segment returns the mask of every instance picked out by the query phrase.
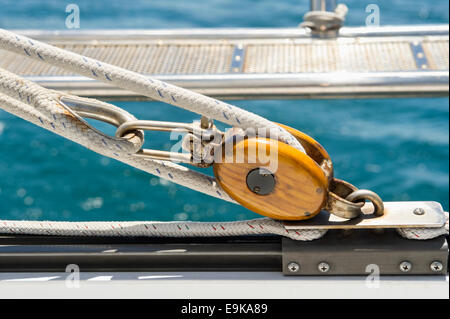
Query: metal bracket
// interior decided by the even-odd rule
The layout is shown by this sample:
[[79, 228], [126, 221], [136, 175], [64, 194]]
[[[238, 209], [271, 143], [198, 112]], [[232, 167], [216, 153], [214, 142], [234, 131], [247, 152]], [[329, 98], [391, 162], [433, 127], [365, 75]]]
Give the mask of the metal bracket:
[[385, 209], [383, 216], [376, 216], [372, 214], [374, 206], [370, 203], [366, 203], [362, 209], [363, 213], [361, 216], [353, 219], [345, 219], [332, 214], [326, 211], [322, 211], [312, 219], [292, 222], [288, 221], [283, 222], [284, 226], [287, 230], [318, 229], [362, 229], [385, 228], [418, 228], [422, 227], [431, 228], [435, 228], [442, 227], [446, 221], [442, 206], [436, 202], [384, 202]]
[[239, 44], [234, 47], [233, 55], [232, 56], [231, 67], [230, 67], [233, 73], [242, 73], [244, 61], [245, 53], [245, 49], [243, 45]]
[[429, 63], [426, 54], [422, 45], [420, 42], [415, 42], [410, 44], [413, 56], [415, 60], [418, 69], [423, 70], [428, 70], [429, 68]]
[[319, 240], [308, 242], [297, 241], [285, 238], [282, 241], [282, 252], [283, 274], [288, 275], [367, 275], [377, 273], [381, 275], [443, 275], [447, 274], [448, 246], [444, 235], [434, 239], [421, 241], [404, 239], [391, 229], [373, 231], [363, 230], [347, 230], [341, 231], [337, 230], [329, 231], [324, 237]]

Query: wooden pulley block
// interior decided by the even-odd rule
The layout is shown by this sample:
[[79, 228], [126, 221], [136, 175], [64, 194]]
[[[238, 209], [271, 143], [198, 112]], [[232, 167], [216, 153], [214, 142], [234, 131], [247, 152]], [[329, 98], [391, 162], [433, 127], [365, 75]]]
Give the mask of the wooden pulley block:
[[289, 127], [281, 125], [299, 140], [306, 151], [306, 154], [285, 143], [272, 139], [264, 137], [245, 135], [242, 130], [238, 133], [232, 133], [227, 136], [222, 151], [222, 161], [214, 163], [213, 169], [219, 184], [231, 197], [243, 206], [257, 213], [274, 219], [285, 220], [300, 220], [312, 218], [319, 213], [326, 203], [329, 185], [333, 177], [333, 167], [329, 156], [322, 146], [312, 138], [301, 132]]

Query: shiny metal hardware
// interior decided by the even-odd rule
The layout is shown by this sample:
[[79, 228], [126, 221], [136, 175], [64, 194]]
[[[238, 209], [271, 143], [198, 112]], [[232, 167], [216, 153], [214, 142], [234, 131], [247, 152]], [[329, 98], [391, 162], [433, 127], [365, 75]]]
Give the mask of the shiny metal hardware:
[[[182, 132], [192, 134], [197, 137], [203, 142], [207, 142], [213, 140], [218, 131], [214, 127], [211, 120], [207, 119], [206, 117], [202, 117], [199, 127], [192, 123], [165, 122], [163, 121], [138, 120], [130, 121], [124, 123], [118, 127], [115, 135], [120, 138], [131, 132], [138, 130], [151, 131], [176, 132]], [[196, 158], [192, 153], [181, 153], [148, 149], [142, 149], [133, 155], [135, 156], [150, 159], [163, 160], [186, 163], [202, 167], [206, 166], [201, 159]]]
[[143, 120], [136, 120], [132, 121], [129, 121], [119, 126], [116, 132], [116, 137], [122, 137], [131, 131], [138, 130], [165, 131], [163, 132], [179, 132], [194, 133], [198, 135], [202, 135], [204, 139], [205, 138], [212, 137], [213, 135], [205, 129], [201, 129], [195, 128], [192, 123], [170, 122], [159, 121]]
[[336, 0], [310, 0], [310, 11], [323, 11], [334, 12], [336, 8], [337, 5]]
[[362, 208], [366, 200], [371, 201], [374, 207], [373, 214], [376, 216], [383, 216], [384, 212], [384, 205], [382, 199], [377, 194], [370, 190], [358, 189], [350, 183], [334, 178], [333, 178], [329, 186], [327, 201], [325, 205], [324, 209], [333, 214], [341, 218], [348, 219], [358, 218], [362, 212]]
[[327, 200], [324, 209], [325, 210], [332, 213], [332, 214], [344, 219], [350, 219], [355, 218], [361, 215], [361, 210], [364, 204], [363, 202], [353, 202], [346, 199], [349, 195], [359, 190], [350, 183], [334, 178], [331, 181], [329, 186]]
[[372, 191], [364, 189], [358, 189], [346, 197], [346, 200], [354, 203], [359, 201], [362, 200], [367, 200], [371, 201], [374, 206], [374, 210], [373, 214], [377, 216], [383, 216], [384, 212], [384, 205], [382, 200], [377, 194]]
[[326, 262], [322, 262], [318, 264], [318, 268], [319, 272], [324, 273], [325, 273], [329, 272], [330, 268], [331, 268], [329, 264]]
[[311, 0], [310, 11], [304, 15], [304, 22], [300, 24], [300, 26], [310, 28], [313, 36], [328, 37], [333, 36], [337, 36], [337, 33], [345, 20], [348, 9], [344, 4], [337, 5], [336, 0]]
[[424, 215], [425, 213], [425, 211], [421, 208], [418, 208], [414, 209], [413, 213], [417, 215]]
[[430, 266], [431, 271], [436, 272], [441, 272], [444, 268], [442, 262], [438, 261], [435, 261], [431, 263]]
[[[342, 27], [339, 31], [339, 41], [312, 39], [309, 28], [248, 28], [148, 30], [62, 30], [57, 32], [42, 30], [21, 30], [21, 34], [44, 42], [61, 43], [62, 47], [77, 51], [92, 50], [92, 58], [101, 59], [107, 56], [108, 62], [124, 68], [131, 64], [136, 56], [125, 52], [145, 52], [151, 48], [163, 53], [175, 42], [181, 46], [170, 55], [162, 56], [162, 75], [151, 74], [160, 80], [213, 97], [224, 99], [268, 99], [287, 98], [291, 99], [384, 97], [427, 96], [449, 96], [448, 47], [449, 24], [431, 25], [424, 24], [370, 27]], [[0, 67], [20, 75], [25, 58], [27, 61], [27, 78], [51, 89], [67, 91], [80, 96], [95, 97], [105, 100], [143, 100], [141, 95], [81, 76], [69, 75], [62, 76], [57, 72], [58, 68], [40, 67], [40, 63], [3, 50], [0, 54]], [[242, 73], [224, 73], [223, 69], [231, 70], [231, 60], [228, 55], [233, 54], [233, 46], [241, 45], [245, 48], [251, 48], [241, 60], [244, 67]], [[425, 50], [428, 61], [426, 72], [421, 68], [417, 69], [414, 56], [407, 51], [408, 43], [419, 42]], [[263, 54], [268, 46], [285, 59], [287, 64], [269, 65], [272, 54]], [[377, 57], [388, 56], [390, 61], [382, 65], [373, 60], [370, 67], [367, 61], [372, 55], [357, 52], [382, 52]], [[316, 53], [298, 58], [293, 53], [304, 46]], [[153, 70], [151, 59], [141, 61], [138, 72]], [[195, 56], [204, 57], [199, 61], [186, 54], [185, 45], [191, 46]], [[334, 59], [326, 58], [334, 51], [339, 64], [333, 63]], [[182, 62], [175, 68], [169, 61], [174, 58]], [[122, 51], [124, 41], [127, 41], [128, 50]], [[286, 39], [296, 39], [290, 44], [285, 46]], [[332, 76], [334, 70], [339, 72], [339, 76]], [[214, 57], [218, 50], [224, 54]], [[199, 67], [191, 66], [197, 61]], [[186, 74], [185, 69], [193, 70]], [[361, 65], [368, 69], [364, 72]]]
[[412, 264], [411, 263], [407, 261], [404, 261], [400, 263], [399, 268], [401, 271], [406, 273], [407, 272], [411, 271], [412, 267]]
[[[368, 264], [377, 265], [381, 276], [397, 275], [404, 276], [417, 276], [422, 275], [433, 276], [442, 276], [446, 274], [448, 261], [448, 246], [445, 236], [427, 240], [406, 240], [394, 230], [390, 230], [384, 230], [382, 234], [371, 231], [349, 231], [344, 235], [342, 231], [330, 231], [323, 237], [312, 242], [294, 240], [287, 238], [282, 238], [282, 266], [283, 274], [289, 276], [333, 276], [350, 275], [365, 276], [369, 274]], [[409, 272], [405, 272], [399, 267], [403, 261], [407, 261], [413, 265]], [[288, 266], [292, 261], [301, 265], [300, 271], [291, 272]], [[434, 262], [440, 262], [436, 266], [441, 271], [434, 271]], [[321, 263], [325, 263], [330, 266], [322, 268]]]
[[294, 273], [298, 272], [300, 270], [300, 266], [299, 264], [295, 262], [292, 262], [287, 265], [287, 270], [288, 268], [289, 272]]
[[[60, 103], [77, 116], [80, 120], [85, 122], [83, 117], [96, 120], [113, 125], [117, 128], [114, 138], [120, 139], [130, 134], [135, 134], [140, 140], [141, 148], [144, 142], [144, 130], [171, 132], [183, 132], [191, 134], [200, 138], [200, 140], [206, 143], [214, 138], [218, 131], [214, 127], [212, 120], [205, 117], [201, 117], [201, 122], [198, 126], [193, 123], [183, 123], [145, 120], [138, 120], [127, 112], [120, 108], [111, 108], [99, 103], [64, 96], [60, 98]], [[197, 166], [205, 167], [201, 160], [194, 158], [193, 154], [172, 152], [158, 150], [146, 149], [142, 148], [132, 156], [150, 159], [187, 163]], [[100, 133], [106, 136], [107, 135], [86, 123], [91, 129]]]
[[[77, 118], [88, 126], [94, 131], [113, 139], [122, 139], [118, 137], [110, 136], [97, 129], [85, 121], [84, 118], [87, 118], [96, 120], [110, 124], [116, 127], [120, 127], [122, 124], [136, 120], [133, 116], [127, 112], [119, 108], [115, 108], [113, 109], [95, 101], [87, 101], [83, 99], [78, 99], [74, 97], [69, 97], [61, 96], [58, 102], [69, 111]], [[129, 132], [139, 139], [140, 145], [142, 146], [144, 142], [144, 134], [142, 130], [134, 130], [133, 132]]]
[[[130, 134], [136, 135], [140, 140], [141, 149], [132, 155], [146, 159], [161, 160], [186, 163], [201, 167], [206, 167], [214, 163], [205, 158], [211, 159], [214, 155], [214, 145], [222, 146], [223, 133], [216, 129], [212, 120], [202, 116], [200, 123], [183, 123], [145, 120], [137, 120], [129, 113], [119, 108], [112, 108], [96, 102], [68, 97], [60, 97], [60, 103], [84, 121], [82, 117], [86, 117], [107, 123], [117, 127], [115, 138], [120, 139]], [[312, 160], [317, 162], [322, 172], [330, 182], [325, 202], [324, 209], [339, 217], [349, 219], [359, 217], [364, 200], [370, 200], [375, 208], [374, 212], [375, 216], [383, 216], [383, 204], [379, 196], [370, 191], [358, 189], [349, 183], [333, 178], [332, 162], [325, 150], [309, 137], [303, 133], [290, 129], [304, 146]], [[142, 148], [145, 130], [169, 132], [181, 132], [186, 133], [187, 140], [183, 141], [187, 144], [188, 153], [172, 152]], [[259, 195], [266, 195], [271, 193], [275, 183], [275, 176], [266, 173], [263, 177], [273, 177], [262, 179], [255, 175], [247, 174], [247, 186], [255, 193]], [[219, 144], [214, 140], [218, 133], [221, 137]], [[324, 188], [319, 188], [315, 191], [323, 192]], [[317, 212], [322, 208], [318, 207]], [[92, 130], [97, 130], [91, 126]]]
[[118, 127], [127, 122], [134, 121], [135, 119], [132, 115], [125, 111], [119, 108], [112, 109], [102, 104], [91, 101], [88, 102], [85, 100], [62, 96], [59, 100], [63, 105], [74, 112], [81, 117], [84, 117], [96, 120], [110, 124], [116, 127]]
[[[373, 203], [369, 202], [362, 207], [360, 216], [352, 219], [344, 218], [335, 215], [325, 210], [322, 211], [312, 219], [292, 222], [287, 220], [283, 222], [284, 227], [288, 230], [323, 229], [381, 229], [414, 228], [437, 228], [441, 227], [445, 224], [446, 218], [442, 206], [436, 202], [384, 202], [385, 207], [383, 216], [377, 216], [373, 215], [374, 207]], [[426, 213], [423, 215], [417, 215], [412, 212], [417, 208], [422, 208]]]

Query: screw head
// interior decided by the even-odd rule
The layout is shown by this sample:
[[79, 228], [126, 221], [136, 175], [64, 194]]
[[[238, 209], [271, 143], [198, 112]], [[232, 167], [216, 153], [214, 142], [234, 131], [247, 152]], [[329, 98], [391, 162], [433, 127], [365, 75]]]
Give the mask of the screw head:
[[300, 265], [298, 263], [294, 262], [290, 262], [287, 266], [288, 270], [292, 273], [298, 272], [300, 268]]
[[330, 266], [329, 264], [325, 262], [322, 262], [318, 264], [318, 269], [320, 272], [325, 273], [329, 271], [330, 270]]
[[411, 263], [407, 261], [404, 261], [400, 263], [399, 268], [402, 272], [408, 272], [412, 269], [412, 265]]
[[430, 264], [431, 271], [432, 270], [434, 272], [439, 272], [443, 270], [443, 264], [439, 261], [435, 261]]
[[418, 208], [414, 209], [413, 213], [416, 215], [423, 215], [425, 214], [425, 210], [422, 208]]
[[254, 186], [253, 188], [253, 192], [256, 193], [260, 193], [261, 189], [259, 186]]

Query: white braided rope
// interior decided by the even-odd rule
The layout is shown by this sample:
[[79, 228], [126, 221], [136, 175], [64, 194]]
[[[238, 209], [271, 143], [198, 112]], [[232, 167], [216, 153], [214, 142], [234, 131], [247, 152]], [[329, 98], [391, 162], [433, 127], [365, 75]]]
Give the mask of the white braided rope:
[[170, 84], [118, 67], [73, 53], [5, 30], [0, 29], [0, 48], [33, 58], [39, 61], [48, 63], [87, 77], [139, 93], [145, 96], [209, 117], [236, 127], [247, 128], [255, 128], [275, 129], [279, 132], [278, 139], [304, 152], [302, 145], [289, 133], [281, 127], [262, 117], [232, 105]]
[[[281, 235], [298, 240], [313, 240], [323, 236], [325, 231], [316, 230], [298, 231], [286, 231], [281, 223], [267, 218], [257, 220], [226, 223], [195, 223], [187, 222], [181, 223], [171, 222], [167, 223], [159, 222], [74, 222], [3, 221], [0, 220], [0, 234], [60, 235], [69, 236], [151, 236], [155, 237], [212, 236], [231, 236], [255, 234], [274, 234]], [[198, 177], [198, 183], [193, 187], [192, 181], [197, 173], [180, 166], [181, 170], [176, 167], [164, 166], [166, 165], [179, 166], [169, 162], [165, 164], [138, 159], [138, 163], [134, 162], [135, 158], [127, 158], [119, 157], [118, 160], [152, 173], [154, 169], [159, 170], [162, 175], [167, 170], [179, 184], [187, 183], [189, 187], [196, 188], [203, 193], [214, 185], [218, 192], [214, 194], [217, 198], [221, 193], [222, 199], [228, 199], [228, 195], [210, 178], [211, 182], [202, 186], [203, 176]], [[31, 107], [4, 95], [0, 93], [0, 105], [6, 110], [26, 120], [33, 122], [37, 125], [72, 139], [77, 136], [76, 131], [70, 130], [59, 132], [55, 124], [49, 125], [58, 121], [49, 119]], [[184, 180], [179, 177], [186, 173]]]
[[328, 231], [324, 230], [308, 230], [298, 231], [285, 229], [281, 222], [267, 218], [261, 218], [252, 220], [229, 222], [146, 222], [141, 221], [131, 222], [64, 222], [42, 221], [28, 221], [0, 220], [0, 234], [20, 234], [43, 235], [70, 236], [97, 236], [132, 237], [144, 236], [145, 237], [217, 237], [251, 235], [271, 234], [284, 236], [295, 240], [308, 241], [320, 238]]
[[[60, 93], [42, 88], [11, 73], [0, 69], [0, 91], [10, 96], [0, 94], [0, 106], [7, 111], [33, 123], [67, 138], [103, 155], [111, 157], [150, 173], [218, 198], [234, 202], [220, 187], [213, 178], [169, 162], [145, 160], [131, 156], [140, 146], [135, 136], [131, 136], [126, 139], [117, 139], [103, 135], [78, 118], [59, 103]], [[0, 47], [9, 50], [54, 64], [68, 70], [154, 98], [238, 127], [247, 128], [277, 128], [279, 139], [303, 151], [303, 147], [286, 131], [273, 123], [256, 115], [220, 101], [152, 79], [147, 78], [141, 75], [41, 43], [0, 29]], [[159, 222], [47, 222], [25, 221], [1, 221], [0, 233], [103, 236], [223, 236], [257, 234], [278, 234], [298, 240], [311, 240], [322, 237], [326, 231], [316, 230], [287, 231], [280, 222], [265, 218], [256, 220], [225, 223]], [[443, 230], [429, 229], [398, 229], [399, 233], [406, 238], [415, 239], [433, 238], [442, 234]], [[113, 105], [96, 101], [114, 109]], [[448, 215], [445, 229], [448, 235]], [[153, 234], [148, 231], [149, 227], [153, 228]]]
[[449, 212], [444, 212], [446, 219], [444, 226], [437, 228], [400, 228], [396, 231], [403, 237], [409, 239], [421, 240], [425, 240], [434, 238], [438, 237], [442, 235], [449, 235]]
[[[62, 94], [41, 87], [33, 82], [25, 80], [7, 71], [0, 69], [0, 107], [6, 111], [75, 142], [98, 153], [120, 161], [149, 173], [211, 196], [231, 202], [234, 202], [215, 180], [214, 178], [168, 161], [148, 160], [131, 155], [139, 149], [140, 145], [136, 136], [131, 136], [126, 139], [119, 139], [107, 136], [93, 129], [85, 122], [77, 117], [57, 101]], [[111, 108], [117, 107], [103, 102], [95, 101]], [[89, 101], [89, 99], [82, 99], [77, 97], [77, 99]], [[14, 97], [9, 97], [1, 92]]]
[[[321, 238], [328, 231], [323, 229], [299, 230], [287, 230], [281, 222], [267, 218], [230, 222], [166, 222], [138, 221], [130, 222], [126, 221], [108, 222], [70, 222], [48, 221], [34, 221], [0, 220], [0, 234], [52, 235], [57, 236], [73, 236], [144, 237], [216, 237], [271, 234], [284, 236], [296, 240], [309, 241]], [[404, 238], [415, 240], [426, 240], [449, 234], [448, 213], [446, 213], [447, 221], [444, 227], [434, 229], [428, 228], [400, 228], [396, 231]]]
[[[132, 156], [141, 146], [135, 136], [131, 136], [126, 139], [118, 139], [107, 136], [93, 129], [86, 123], [58, 102], [61, 96], [72, 97], [55, 91], [45, 89], [34, 83], [23, 79], [5, 70], [0, 69], [0, 93], [0, 105], [4, 110], [84, 146], [105, 156], [111, 157], [135, 167], [179, 184], [221, 199], [234, 202], [220, 187], [213, 178], [170, 162], [150, 160], [146, 160]], [[86, 222], [82, 223], [72, 222], [3, 221], [0, 225], [0, 233], [9, 234], [35, 234], [81, 236], [173, 236], [177, 237], [192, 236], [230, 236], [256, 234], [274, 234], [286, 236], [298, 240], [311, 240], [322, 237], [326, 231], [321, 230], [291, 231], [286, 230], [280, 222], [265, 218], [255, 220], [223, 223], [202, 223], [186, 222], [182, 224], [174, 222], [165, 223], [161, 222]], [[267, 124], [267, 120], [262, 121], [257, 117], [248, 112], [229, 106], [228, 108], [235, 113], [243, 114], [243, 127], [253, 120], [260, 123], [257, 128]], [[177, 89], [157, 80], [153, 81], [166, 88]], [[174, 101], [181, 98], [174, 93], [170, 96]], [[158, 88], [158, 95], [166, 94], [163, 88]], [[115, 109], [115, 105], [94, 101]], [[223, 110], [223, 115], [227, 120], [230, 115]], [[280, 130], [280, 139], [283, 140], [284, 130]], [[24, 53], [33, 52], [31, 48], [25, 49]], [[204, 115], [215, 118], [208, 113], [198, 112]], [[41, 58], [47, 54], [35, 53]], [[215, 105], [222, 103], [211, 99]], [[185, 96], [190, 91], [182, 90]], [[239, 118], [235, 115], [235, 121], [240, 122]], [[198, 98], [203, 96], [196, 94], [192, 94]], [[91, 74], [101, 73], [97, 70]], [[34, 44], [30, 39], [28, 43]], [[111, 78], [105, 73], [106, 78]], [[88, 60], [82, 57], [83, 61]], [[269, 126], [274, 127], [274, 123]]]
[[[291, 231], [286, 230], [280, 222], [266, 218], [246, 221], [218, 223], [198, 222], [81, 222], [25, 221], [0, 220], [0, 234], [60, 235], [69, 236], [149, 236], [153, 237], [214, 236], [230, 236], [260, 234], [273, 234], [286, 236], [293, 239], [305, 241], [313, 240], [321, 237], [327, 232], [322, 230], [313, 230]], [[106, 156], [110, 156], [111, 151], [103, 147], [97, 148], [96, 139], [103, 137], [94, 135], [86, 140], [84, 136], [79, 138], [79, 125], [70, 124], [71, 118], [48, 117], [40, 112], [35, 108], [0, 93], [0, 106], [7, 111], [46, 129], [68, 138]], [[212, 195], [227, 200], [232, 201], [228, 196], [212, 178], [188, 169], [170, 162], [150, 161], [128, 156], [115, 156], [111, 157], [151, 173], [164, 176], [165, 173], [171, 175], [176, 182], [205, 193], [210, 189], [216, 190]], [[113, 149], [113, 153], [121, 150]], [[209, 181], [204, 184], [205, 178]], [[65, 123], [64, 127], [59, 123]], [[192, 184], [192, 180], [198, 181]]]

